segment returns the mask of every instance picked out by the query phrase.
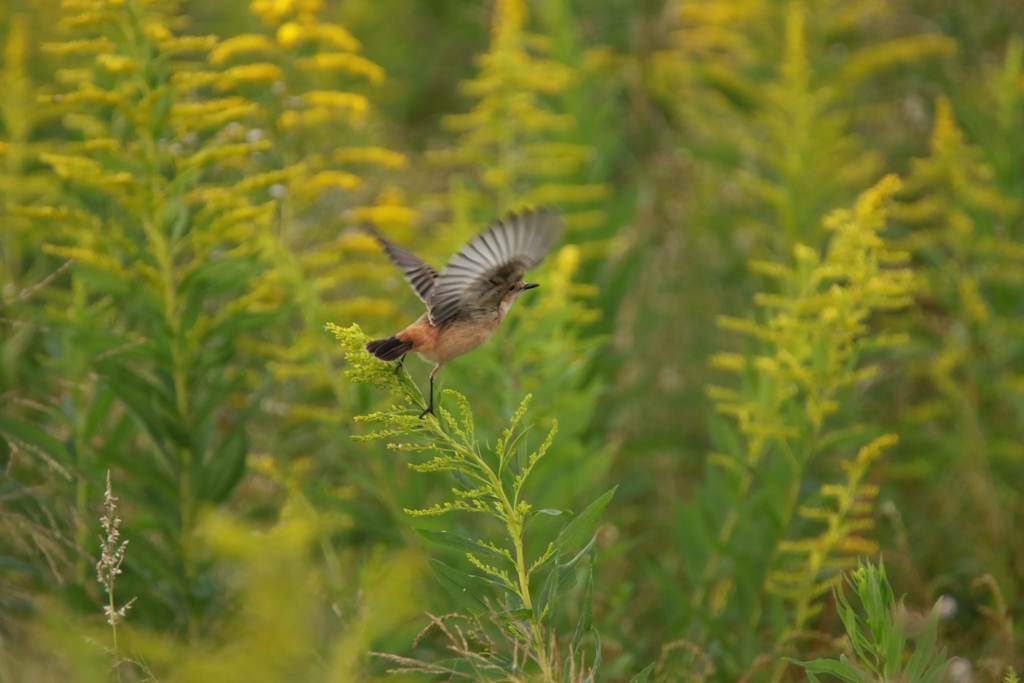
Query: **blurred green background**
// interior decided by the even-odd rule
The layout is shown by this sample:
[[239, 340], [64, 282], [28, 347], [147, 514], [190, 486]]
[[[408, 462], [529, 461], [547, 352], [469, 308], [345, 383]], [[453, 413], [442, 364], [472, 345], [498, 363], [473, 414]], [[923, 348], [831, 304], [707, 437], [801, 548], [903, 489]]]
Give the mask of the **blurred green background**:
[[[431, 558], [465, 559], [424, 539], [418, 528], [496, 539], [501, 529], [457, 514], [425, 521], [404, 512], [436, 503], [455, 480], [409, 470], [418, 455], [351, 438], [368, 430], [352, 418], [389, 404], [383, 393], [351, 382], [328, 322], [382, 337], [419, 315], [420, 304], [360, 225], [368, 223], [436, 265], [494, 218], [524, 206], [557, 205], [569, 225], [561, 246], [536, 274], [539, 297], [520, 303], [491, 342], [445, 368], [442, 383], [470, 399], [481, 444], [492, 445], [525, 393], [531, 393], [531, 448], [557, 418], [560, 432], [528, 488], [534, 509], [575, 512], [617, 484], [579, 579], [560, 593], [560, 612], [541, 619], [552, 649], [566, 663], [556, 680], [804, 681], [794, 661], [837, 655], [852, 648], [831, 592], [859, 559], [884, 560], [894, 590], [906, 603], [892, 618], [913, 636], [934, 606], [951, 681], [1002, 681], [1024, 658], [1024, 142], [1024, 3], [1001, 0], [430, 0], [220, 0], [3, 0], [0, 20], [0, 680], [555, 680], [516, 651], [475, 670], [468, 652], [516, 650], [484, 629], [465, 642], [422, 631], [433, 615], [474, 610], [440, 580]], [[108, 471], [126, 550], [113, 599], [97, 578]], [[135, 599], [112, 633], [103, 613]], [[405, 367], [425, 387], [429, 365], [411, 358]], [[548, 534], [543, 518], [525, 534]]]

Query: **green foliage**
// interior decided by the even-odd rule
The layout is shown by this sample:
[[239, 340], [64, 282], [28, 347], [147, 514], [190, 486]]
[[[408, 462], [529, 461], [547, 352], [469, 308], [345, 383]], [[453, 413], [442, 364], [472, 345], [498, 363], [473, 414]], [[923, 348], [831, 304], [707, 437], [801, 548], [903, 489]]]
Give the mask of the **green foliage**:
[[[876, 152], [859, 137], [857, 130], [871, 112], [856, 99], [874, 77], [905, 64], [955, 52], [956, 44], [942, 35], [878, 36], [877, 28], [892, 10], [883, 3], [865, 3], [855, 7], [836, 0], [794, 0], [778, 4], [740, 0], [717, 0], [693, 5], [680, 3], [675, 10], [672, 49], [655, 56], [655, 86], [663, 88], [678, 110], [688, 137], [685, 145], [713, 163], [725, 166], [738, 187], [734, 191], [744, 203], [769, 208], [767, 224], [753, 216], [743, 225], [783, 251], [796, 242], [813, 240], [824, 213], [879, 176], [882, 163]], [[849, 51], [829, 50], [830, 43], [841, 41], [853, 45]], [[722, 130], [743, 130], [739, 135], [723, 136]]]
[[[797, 681], [809, 675], [844, 680], [936, 680], [949, 652], [948, 680], [1013, 681], [1022, 667], [1024, 476], [1024, 276], [1024, 8], [992, 0], [801, 0], [404, 2], [400, 0], [13, 0], [0, 6], [0, 640], [0, 682], [187, 680]], [[491, 340], [440, 374], [438, 418], [418, 419], [425, 366], [412, 355], [400, 373], [366, 355], [362, 330], [391, 335], [423, 310], [366, 230], [370, 224], [435, 265], [506, 209], [558, 204], [571, 229]], [[894, 600], [879, 559], [908, 605], [937, 605], [925, 616]], [[333, 319], [344, 345], [323, 329]]]
[[[723, 317], [722, 324], [753, 339], [747, 354], [719, 353], [711, 362], [739, 376], [736, 388], [713, 386], [708, 390], [719, 412], [736, 425], [718, 421], [713, 434], [716, 448], [694, 502], [680, 509], [679, 541], [689, 543], [682, 567], [690, 592], [680, 623], [692, 640], [722, 639], [719, 666], [736, 674], [755, 664], [766, 637], [784, 652], [792, 640], [804, 636], [837, 574], [859, 554], [875, 552], [875, 546], [861, 536], [871, 525], [870, 513], [874, 490], [864, 482], [869, 465], [895, 437], [876, 438], [847, 463], [840, 459], [850, 443], [865, 438], [866, 426], [842, 420], [841, 408], [853, 388], [871, 378], [878, 370], [864, 363], [866, 353], [900, 340], [871, 332], [871, 317], [907, 305], [913, 282], [903, 253], [891, 251], [879, 235], [885, 225], [889, 203], [900, 183], [890, 176], [860, 197], [852, 210], [835, 211], [826, 221], [833, 235], [823, 256], [810, 247], [798, 245], [793, 266], [757, 261], [753, 268], [779, 282], [779, 293], [757, 295], [755, 301], [764, 313], [759, 322]], [[822, 483], [815, 469], [826, 456], [841, 463], [847, 474], [843, 484]], [[819, 490], [812, 499], [806, 495], [808, 485]], [[824, 532], [810, 531], [823, 524]]]
[[[200, 506], [224, 500], [242, 476], [245, 467], [248, 405], [237, 401], [241, 368], [236, 359], [239, 338], [265, 321], [272, 310], [261, 301], [261, 289], [246, 284], [261, 272], [258, 232], [268, 227], [273, 205], [248, 198], [274, 181], [266, 176], [243, 177], [238, 165], [263, 145], [236, 141], [226, 125], [250, 115], [254, 106], [242, 100], [219, 97], [209, 78], [192, 83], [194, 54], [203, 55], [217, 43], [210, 37], [175, 36], [165, 27], [162, 7], [125, 4], [71, 5], [62, 22], [67, 37], [46, 47], [65, 62], [62, 93], [45, 98], [43, 105], [61, 120], [66, 138], [59, 150], [41, 152], [38, 157], [63, 184], [58, 206], [8, 204], [7, 211], [49, 225], [43, 252], [76, 262], [70, 290], [56, 304], [66, 308], [67, 333], [53, 341], [60, 346], [59, 359], [74, 386], [65, 405], [67, 450], [47, 454], [79, 472], [76, 545], [83, 547], [88, 537], [85, 506], [90, 478], [96, 487], [109, 465], [132, 471], [131, 486], [123, 495], [154, 504], [129, 562], [174, 612], [193, 617], [207, 599], [195, 581], [201, 572], [191, 539]], [[138, 458], [132, 446], [144, 443], [149, 457]]]
[[[26, 681], [166, 680], [181, 683], [208, 681], [254, 681], [272, 683], [296, 680], [342, 683], [365, 678], [362, 656], [372, 643], [402, 629], [416, 608], [419, 567], [418, 558], [407, 552], [380, 555], [368, 560], [358, 575], [354, 575], [344, 607], [323, 601], [325, 588], [337, 579], [309, 561], [317, 542], [330, 532], [331, 521], [317, 514], [303, 498], [289, 497], [277, 520], [259, 527], [225, 514], [208, 515], [197, 524], [196, 543], [210, 558], [230, 608], [223, 613], [202, 646], [177, 640], [170, 634], [133, 625], [131, 617], [121, 621], [117, 631], [120, 641], [109, 653], [116, 658], [114, 667], [101, 661], [106, 654], [97, 644], [111, 641], [98, 627], [65, 611], [60, 605], [49, 605], [48, 616], [30, 638], [31, 656], [12, 660], [13, 669], [0, 670], [0, 679]], [[150, 598], [148, 593], [139, 596], [140, 608]]]
[[[787, 258], [798, 243], [818, 244], [826, 215], [838, 206], [848, 205], [862, 189], [901, 166], [885, 157], [881, 148], [898, 150], [911, 129], [902, 105], [908, 69], [927, 70], [938, 58], [953, 55], [958, 46], [945, 35], [913, 32], [923, 23], [904, 18], [896, 4], [884, 0], [853, 4], [837, 0], [711, 0], [699, 2], [669, 2], [654, 32], [667, 34], [650, 48], [650, 60], [638, 66], [643, 83], [664, 114], [643, 119], [650, 128], [665, 127], [647, 168], [666, 195], [650, 201], [648, 224], [635, 248], [650, 250], [623, 307], [644, 324], [636, 324], [637, 346], [667, 348], [662, 363], [654, 368], [642, 358], [626, 357], [623, 375], [634, 379], [620, 411], [630, 413], [635, 433], [629, 435], [640, 450], [673, 448], [673, 412], [644, 389], [653, 385], [687, 403], [701, 402], [701, 387], [714, 380], [703, 360], [723, 348], [732, 349], [732, 341], [707, 324], [677, 325], [674, 320], [706, 320], [740, 308], [759, 285], [745, 268], [749, 259]], [[702, 410], [683, 420], [684, 442], [706, 441]], [[707, 283], [730, 283], [720, 291]]]
[[49, 259], [39, 251], [43, 235], [31, 229], [31, 221], [8, 214], [6, 207], [33, 201], [50, 201], [58, 189], [57, 181], [39, 169], [36, 159], [44, 147], [39, 138], [45, 118], [34, 104], [40, 88], [29, 72], [33, 38], [27, 16], [15, 13], [5, 30], [1, 79], [5, 86], [0, 102], [0, 212], [5, 223], [0, 235], [0, 394], [5, 396], [0, 430], [15, 430], [31, 464], [21, 466], [14, 457], [16, 447], [0, 442], [0, 460], [4, 461], [3, 503], [0, 507], [0, 533], [6, 542], [0, 546], [0, 562], [9, 567], [0, 604], [4, 611], [16, 612], [24, 606], [26, 588], [37, 582], [56, 583], [76, 563], [75, 549], [62, 539], [60, 519], [67, 504], [53, 504], [72, 478], [67, 462], [57, 462], [51, 453], [65, 452], [34, 420], [53, 415], [39, 409], [34, 400], [52, 390], [53, 379], [39, 355], [46, 342], [47, 320], [42, 304], [47, 288], [63, 279], [72, 262]]
[[557, 205], [564, 208], [570, 232], [600, 225], [604, 216], [593, 207], [607, 196], [607, 188], [600, 183], [581, 182], [578, 174], [594, 152], [587, 144], [570, 140], [575, 121], [557, 97], [569, 88], [576, 75], [570, 67], [550, 57], [552, 41], [547, 36], [527, 32], [527, 3], [522, 0], [499, 0], [495, 3], [489, 50], [477, 58], [478, 76], [462, 84], [462, 91], [475, 101], [468, 113], [448, 116], [443, 124], [456, 135], [452, 148], [431, 152], [430, 161], [464, 170], [453, 180], [446, 199], [456, 225], [465, 231], [466, 224], [526, 205]]
[[[912, 637], [908, 634], [908, 616], [902, 602], [896, 600], [883, 564], [865, 563], [847, 576], [847, 582], [859, 605], [855, 605], [840, 586], [836, 592], [837, 608], [845, 630], [851, 653], [836, 660], [822, 659], [800, 663], [812, 683], [820, 682], [819, 673], [849, 683], [868, 683], [903, 680], [936, 683], [947, 680], [945, 674], [948, 664], [944, 650], [937, 646], [938, 615], [934, 609], [916, 628], [917, 633]], [[908, 646], [911, 641], [915, 644], [911, 652]]]
[[558, 416], [562, 428], [558, 457], [539, 464], [538, 484], [554, 506], [575, 507], [603, 482], [610, 460], [610, 448], [586, 434], [592, 420], [598, 417], [599, 387], [592, 380], [592, 368], [606, 340], [583, 331], [601, 317], [593, 305], [598, 293], [594, 286], [580, 280], [588, 262], [605, 248], [590, 230], [602, 224], [602, 212], [595, 209], [608, 190], [603, 184], [588, 182], [581, 174], [593, 151], [589, 145], [572, 138], [575, 121], [563, 93], [580, 75], [553, 55], [550, 37], [528, 31], [528, 4], [519, 0], [501, 0], [494, 4], [487, 50], [476, 59], [477, 76], [462, 83], [462, 90], [473, 102], [470, 113], [447, 116], [442, 123], [453, 136], [445, 149], [427, 151], [426, 160], [446, 170], [447, 192], [426, 202], [427, 211], [435, 200], [450, 219], [441, 233], [444, 258], [461, 242], [504, 211], [540, 204], [557, 204], [569, 226], [567, 242], [536, 275], [543, 294], [519, 302], [494, 340], [476, 353], [472, 363], [454, 363], [444, 371], [444, 381], [501, 389], [493, 400], [483, 401], [472, 395], [473, 406], [485, 416], [484, 424], [495, 424], [516, 409], [513, 397], [528, 393], [534, 396], [533, 408], [540, 414]]
[[455, 512], [476, 513], [495, 520], [505, 538], [473, 538], [450, 531], [420, 530], [427, 540], [461, 553], [459, 568], [437, 560], [437, 575], [457, 593], [465, 594], [489, 612], [511, 644], [507, 668], [495, 666], [496, 653], [487, 653], [487, 666], [482, 668], [473, 656], [445, 665], [457, 671], [469, 670], [477, 680], [502, 680], [516, 673], [514, 652], [524, 650], [545, 681], [561, 680], [564, 672], [584, 668], [581, 641], [590, 633], [589, 604], [584, 604], [564, 662], [557, 661], [558, 636], [551, 632], [561, 590], [594, 543], [597, 525], [615, 490], [608, 491], [558, 528], [547, 543], [527, 542], [527, 526], [539, 516], [562, 517], [561, 510], [539, 509], [528, 501], [527, 487], [532, 473], [551, 448], [558, 428], [555, 422], [539, 445], [531, 451], [526, 444], [527, 426], [522, 425], [531, 397], [526, 395], [489, 452], [482, 449], [477, 439], [472, 408], [463, 394], [445, 390], [436, 416], [420, 419], [419, 412], [427, 403], [404, 370], [397, 371], [364, 352], [368, 338], [356, 325], [346, 328], [329, 326], [345, 351], [349, 379], [387, 390], [397, 403], [390, 409], [358, 417], [356, 421], [369, 424], [374, 430], [358, 439], [383, 439], [391, 450], [423, 454], [428, 459], [408, 464], [412, 470], [423, 473], [447, 472], [456, 483], [444, 499], [425, 508], [405, 509], [414, 518], [436, 517]]
[[911, 173], [895, 216], [905, 225], [904, 248], [913, 254], [926, 274], [925, 305], [915, 310], [915, 353], [908, 368], [912, 384], [906, 418], [918, 427], [914, 448], [930, 458], [914, 457], [914, 464], [924, 470], [942, 466], [948, 479], [962, 483], [964, 495], [958, 503], [938, 503], [937, 513], [954, 517], [977, 516], [988, 541], [980, 546], [973, 543], [963, 546], [965, 556], [986, 553], [973, 561], [994, 574], [1016, 600], [1013, 576], [1019, 575], [1024, 557], [1012, 549], [1011, 532], [1018, 502], [999, 482], [1015, 480], [1023, 475], [1020, 391], [1024, 353], [1021, 337], [1020, 303], [1024, 294], [1021, 278], [1024, 256], [1020, 246], [1021, 198], [1006, 194], [996, 181], [996, 173], [958, 127], [948, 100], [938, 99], [928, 157], [913, 160]]

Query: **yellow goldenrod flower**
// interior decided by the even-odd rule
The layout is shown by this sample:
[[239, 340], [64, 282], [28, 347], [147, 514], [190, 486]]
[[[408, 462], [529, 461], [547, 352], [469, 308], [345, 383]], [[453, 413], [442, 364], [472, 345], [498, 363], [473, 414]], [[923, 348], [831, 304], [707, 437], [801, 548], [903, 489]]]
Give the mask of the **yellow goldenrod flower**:
[[91, 39], [83, 39], [60, 42], [44, 43], [41, 48], [48, 53], [58, 56], [67, 56], [79, 54], [98, 53], [108, 53], [114, 50], [114, 44], [106, 37]]
[[250, 5], [250, 11], [268, 24], [275, 24], [285, 17], [289, 16], [295, 9], [295, 0], [254, 0]]
[[[303, 128], [309, 128], [335, 121], [339, 118], [339, 114], [345, 113], [338, 110], [324, 107], [316, 107], [302, 111], [286, 111], [278, 118], [278, 125], [284, 130]], [[348, 112], [347, 121], [353, 125], [358, 125], [363, 121], [361, 112]]]
[[[350, 210], [350, 220], [355, 223], [368, 223], [376, 225], [412, 225], [417, 219], [416, 211], [407, 207], [396, 205], [376, 205], [378, 206], [360, 207]], [[373, 249], [378, 249], [377, 245], [373, 243]]]
[[185, 128], [192, 127], [196, 130], [205, 130], [222, 126], [231, 121], [241, 120], [256, 113], [259, 109], [258, 105], [241, 97], [235, 96], [204, 101], [186, 102], [177, 102], [172, 107], [171, 116], [176, 125]]
[[136, 68], [136, 62], [130, 58], [120, 55], [103, 53], [97, 56], [96, 60], [97, 64], [111, 74], [124, 74], [133, 72]]
[[62, 16], [58, 23], [58, 29], [69, 32], [84, 31], [93, 27], [116, 23], [118, 17], [113, 11], [93, 9], [75, 15], [67, 16]]
[[189, 90], [211, 86], [221, 78], [221, 73], [216, 71], [184, 70], [186, 71], [178, 71], [172, 74], [171, 81], [174, 85], [184, 90]]
[[333, 189], [351, 190], [361, 185], [362, 181], [358, 177], [353, 174], [342, 171], [332, 170], [327, 171], [322, 171], [317, 173], [303, 183], [303, 191], [315, 194], [328, 189]]
[[341, 50], [355, 52], [361, 48], [360, 43], [346, 30], [342, 26], [334, 24], [317, 23], [303, 26], [303, 38], [307, 40], [315, 40], [322, 44], [334, 47]]
[[231, 159], [241, 158], [243, 159], [257, 152], [269, 149], [271, 145], [269, 141], [264, 140], [250, 143], [250, 142], [204, 147], [194, 154], [186, 158], [182, 163], [182, 168], [198, 168]]
[[301, 41], [303, 36], [303, 29], [297, 22], [287, 22], [278, 28], [276, 36], [277, 42], [284, 47], [293, 47]]
[[557, 271], [570, 277], [576, 273], [580, 266], [580, 249], [577, 245], [569, 244], [564, 246], [558, 251], [555, 262]]
[[253, 83], [268, 83], [282, 80], [284, 76], [280, 68], [272, 63], [255, 63], [235, 66], [224, 71], [216, 82], [217, 86], [222, 90], [232, 89], [242, 84]]
[[349, 32], [339, 25], [322, 23], [311, 23], [289, 22], [280, 26], [277, 32], [277, 42], [284, 47], [293, 47], [301, 42], [314, 41], [347, 52], [357, 52], [362, 45]]
[[353, 147], [336, 150], [331, 157], [336, 163], [367, 164], [379, 166], [386, 168], [398, 169], [405, 168], [408, 164], [408, 158], [403, 154], [381, 147]]
[[358, 94], [340, 91], [311, 91], [303, 94], [303, 99], [312, 107], [317, 107], [347, 110], [361, 113], [367, 111], [369, 107], [369, 103], [366, 97]]
[[235, 57], [243, 54], [258, 53], [272, 53], [275, 49], [273, 44], [263, 35], [255, 34], [244, 34], [227, 39], [221, 42], [208, 53], [208, 60], [211, 65], [221, 66]]
[[194, 52], [206, 52], [214, 47], [218, 41], [215, 36], [180, 36], [176, 37], [169, 37], [163, 40], [159, 41], [158, 46], [161, 51], [167, 53]]
[[100, 270], [122, 276], [126, 275], [124, 268], [114, 259], [89, 248], [48, 244], [42, 244], [43, 253], [67, 259], [73, 259], [75, 262], [92, 266]]
[[333, 52], [329, 53], [319, 53], [311, 57], [299, 59], [296, 64], [299, 69], [310, 71], [341, 71], [366, 77], [372, 83], [376, 84], [382, 82], [385, 76], [384, 70], [373, 62], [356, 54]]
[[169, 29], [163, 23], [156, 21], [145, 23], [144, 32], [145, 36], [150, 40], [157, 43], [170, 39], [173, 35]]

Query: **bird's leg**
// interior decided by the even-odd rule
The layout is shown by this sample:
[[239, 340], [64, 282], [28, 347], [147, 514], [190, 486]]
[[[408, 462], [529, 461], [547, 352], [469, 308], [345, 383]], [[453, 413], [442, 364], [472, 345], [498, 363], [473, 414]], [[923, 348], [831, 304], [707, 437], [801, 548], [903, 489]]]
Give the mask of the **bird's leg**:
[[398, 362], [395, 367], [395, 372], [396, 374], [400, 373], [403, 367], [404, 361], [407, 354], [402, 354]]
[[441, 367], [441, 364], [437, 364], [430, 373], [429, 378], [429, 400], [427, 408], [420, 414], [420, 420], [428, 414], [434, 415], [434, 383], [435, 377]]

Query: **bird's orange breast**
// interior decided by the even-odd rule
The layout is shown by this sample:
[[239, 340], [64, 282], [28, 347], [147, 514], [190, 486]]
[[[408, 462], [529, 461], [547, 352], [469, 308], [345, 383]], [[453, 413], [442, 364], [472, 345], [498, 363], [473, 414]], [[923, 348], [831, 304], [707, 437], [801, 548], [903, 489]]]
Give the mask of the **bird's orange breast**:
[[498, 316], [458, 321], [440, 328], [433, 326], [427, 316], [423, 316], [396, 336], [401, 340], [411, 342], [413, 346], [411, 350], [436, 363], [444, 363], [476, 348], [491, 336], [499, 323]]

